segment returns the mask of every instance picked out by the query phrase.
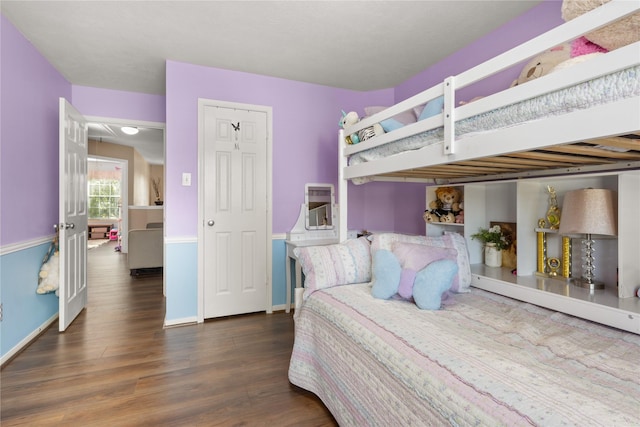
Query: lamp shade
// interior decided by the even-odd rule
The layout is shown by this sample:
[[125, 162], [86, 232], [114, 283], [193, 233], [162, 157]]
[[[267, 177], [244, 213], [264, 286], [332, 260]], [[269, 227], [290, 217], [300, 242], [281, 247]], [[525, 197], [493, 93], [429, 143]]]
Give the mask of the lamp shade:
[[564, 196], [561, 220], [559, 231], [560, 234], [593, 234], [611, 236], [617, 236], [617, 195], [613, 190], [588, 188], [583, 189], [568, 191]]

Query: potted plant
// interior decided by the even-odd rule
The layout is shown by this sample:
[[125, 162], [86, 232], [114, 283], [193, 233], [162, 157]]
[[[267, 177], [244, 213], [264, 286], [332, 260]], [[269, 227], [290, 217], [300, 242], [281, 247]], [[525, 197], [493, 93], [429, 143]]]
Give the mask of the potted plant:
[[508, 247], [510, 243], [507, 238], [503, 233], [499, 225], [495, 225], [487, 229], [480, 228], [478, 233], [472, 235], [471, 238], [479, 240], [483, 242], [485, 246], [484, 250], [485, 258], [485, 265], [492, 267], [500, 267], [502, 264], [502, 250]]

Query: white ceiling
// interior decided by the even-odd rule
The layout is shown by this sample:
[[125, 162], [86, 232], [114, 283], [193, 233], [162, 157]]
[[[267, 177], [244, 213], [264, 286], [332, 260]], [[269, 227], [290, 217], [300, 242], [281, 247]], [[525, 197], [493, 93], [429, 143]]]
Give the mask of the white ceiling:
[[71, 84], [153, 94], [165, 94], [165, 60], [171, 60], [355, 90], [370, 90], [394, 87], [538, 4], [541, 0], [409, 1], [330, 1], [249, 1], [183, 0], [161, 1], [54, 1], [2, 0], [0, 10]]

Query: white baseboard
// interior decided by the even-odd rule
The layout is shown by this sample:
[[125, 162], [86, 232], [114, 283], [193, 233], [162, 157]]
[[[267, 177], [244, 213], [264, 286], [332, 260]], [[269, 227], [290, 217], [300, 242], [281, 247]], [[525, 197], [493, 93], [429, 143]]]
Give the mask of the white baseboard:
[[[286, 309], [286, 304], [280, 304], [278, 305], [274, 305], [272, 306], [272, 310], [273, 312], [280, 311], [285, 311]], [[294, 308], [294, 304], [292, 302], [291, 307], [292, 310]]]
[[195, 316], [191, 316], [189, 317], [169, 320], [169, 321], [165, 319], [164, 326], [164, 328], [167, 328], [179, 326], [185, 326], [195, 324], [197, 323], [197, 317]]
[[53, 323], [58, 319], [58, 313], [56, 313], [17, 344], [4, 355], [0, 359], [0, 366], [4, 366], [4, 364], [13, 358], [17, 354], [25, 348], [32, 342]]

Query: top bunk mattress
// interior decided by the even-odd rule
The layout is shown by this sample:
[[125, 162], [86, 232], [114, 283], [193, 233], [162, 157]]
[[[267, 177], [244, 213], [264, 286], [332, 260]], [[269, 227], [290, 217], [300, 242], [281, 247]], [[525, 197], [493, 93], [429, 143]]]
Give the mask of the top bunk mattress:
[[[640, 97], [640, 66], [636, 65], [632, 67], [566, 88], [552, 92], [458, 121], [455, 125], [455, 137], [458, 138], [505, 128], [570, 112], [633, 97]], [[397, 140], [377, 147], [353, 154], [348, 158], [350, 166], [381, 159], [403, 152], [420, 149], [443, 141], [444, 135], [444, 127], [440, 127], [428, 131]], [[364, 179], [355, 179], [354, 182], [362, 182]]]

